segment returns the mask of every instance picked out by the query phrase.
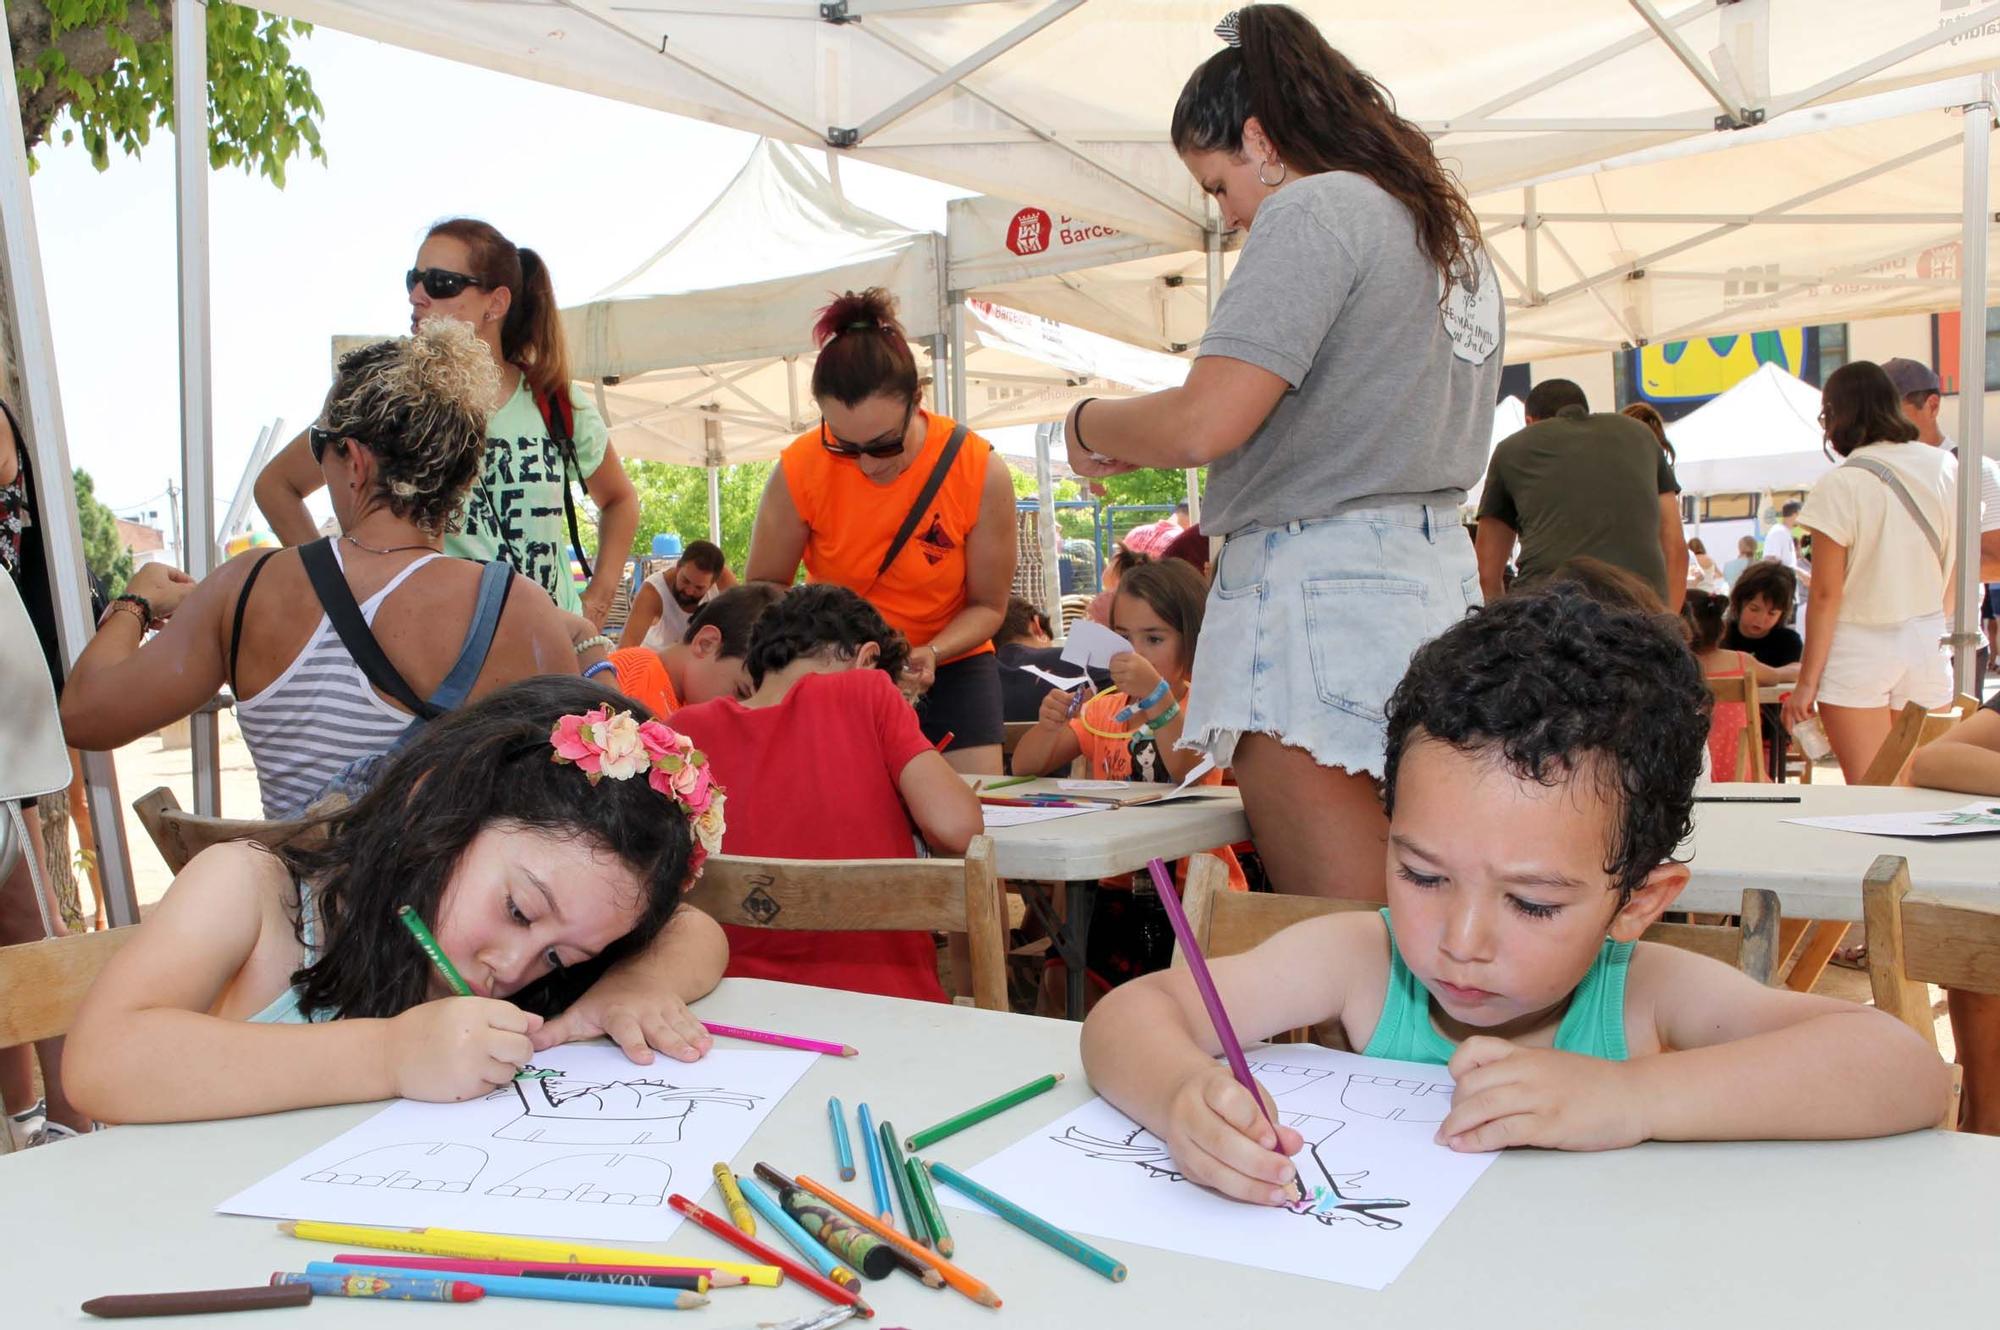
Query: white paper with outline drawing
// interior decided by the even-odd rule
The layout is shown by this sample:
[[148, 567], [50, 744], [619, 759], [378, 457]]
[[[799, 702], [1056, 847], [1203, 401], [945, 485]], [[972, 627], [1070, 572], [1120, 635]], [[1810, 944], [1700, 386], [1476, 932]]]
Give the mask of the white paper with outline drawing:
[[816, 1057], [798, 1051], [718, 1049], [692, 1065], [660, 1057], [646, 1067], [632, 1063], [614, 1046], [567, 1045], [537, 1053], [534, 1066], [542, 1073], [463, 1104], [400, 1101], [217, 1206], [219, 1212], [381, 1226], [424, 1226], [617, 1242], [664, 1240], [682, 1221], [665, 1202], [674, 1189], [698, 1198], [712, 1183], [713, 1162], [733, 1158]]
[[1100, 806], [1080, 808], [1056, 807], [1030, 807], [1007, 805], [983, 804], [982, 811], [984, 825], [988, 830], [1024, 825], [1105, 810]]
[[[1254, 1075], [1272, 1095], [1283, 1121], [1302, 1132], [1306, 1145], [1294, 1159], [1313, 1199], [1287, 1208], [1256, 1206], [1225, 1198], [1180, 1177], [1163, 1143], [1100, 1098], [1087, 1103], [968, 1170], [971, 1176], [1056, 1225], [1080, 1233], [1372, 1289], [1384, 1288], [1399, 1275], [1496, 1156], [1454, 1153], [1432, 1141], [1451, 1101], [1452, 1079], [1441, 1066], [1368, 1058], [1309, 1045], [1278, 1045], [1247, 1050]], [[960, 1208], [978, 1208], [941, 1186], [940, 1200]]]
[[1060, 658], [1067, 663], [1089, 669], [1108, 669], [1111, 658], [1115, 655], [1133, 650], [1131, 643], [1121, 635], [1091, 620], [1086, 619], [1075, 622], [1070, 629]]
[[2000, 805], [1992, 800], [1981, 800], [1952, 809], [1874, 814], [1787, 818], [1782, 820], [1800, 825], [1864, 834], [1901, 837], [1939, 838], [2000, 833]]

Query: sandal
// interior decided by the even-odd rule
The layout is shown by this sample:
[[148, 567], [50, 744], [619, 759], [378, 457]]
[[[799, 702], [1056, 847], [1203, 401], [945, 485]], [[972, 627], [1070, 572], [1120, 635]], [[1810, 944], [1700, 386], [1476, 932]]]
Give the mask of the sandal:
[[1845, 945], [1837, 949], [1829, 959], [1830, 964], [1848, 969], [1859, 970], [1867, 970], [1868, 954], [1867, 944], [1863, 943]]

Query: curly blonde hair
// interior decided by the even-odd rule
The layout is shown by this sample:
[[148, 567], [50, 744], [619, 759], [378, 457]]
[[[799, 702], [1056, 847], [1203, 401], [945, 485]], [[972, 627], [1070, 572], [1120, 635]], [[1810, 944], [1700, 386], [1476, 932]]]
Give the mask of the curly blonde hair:
[[366, 446], [376, 459], [375, 496], [397, 515], [414, 522], [429, 535], [446, 532], [480, 469], [490, 405], [499, 388], [498, 368], [469, 323], [443, 318], [428, 320], [412, 337], [384, 340], [343, 355], [321, 419], [326, 429]]

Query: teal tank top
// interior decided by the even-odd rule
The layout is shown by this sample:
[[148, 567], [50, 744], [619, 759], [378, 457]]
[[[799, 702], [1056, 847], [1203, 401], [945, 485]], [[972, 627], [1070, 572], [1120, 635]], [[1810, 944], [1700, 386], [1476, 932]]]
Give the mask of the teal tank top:
[[[1574, 991], [1553, 1042], [1556, 1050], [1614, 1061], [1628, 1059], [1624, 1017], [1626, 981], [1633, 943], [1605, 940], [1594, 963]], [[1391, 970], [1381, 1016], [1363, 1055], [1439, 1065], [1448, 1064], [1457, 1046], [1437, 1030], [1431, 1018], [1431, 994], [1403, 961], [1386, 908], [1379, 911], [1389, 932]]]
[[[301, 1010], [299, 989], [295, 986], [288, 988], [263, 1009], [248, 1019], [253, 1023], [312, 1023], [332, 1018], [331, 1012], [309, 1016]], [[304, 947], [304, 958], [301, 968], [314, 964], [320, 956], [316, 941], [316, 924], [313, 892], [304, 884], [300, 884], [300, 932]]]

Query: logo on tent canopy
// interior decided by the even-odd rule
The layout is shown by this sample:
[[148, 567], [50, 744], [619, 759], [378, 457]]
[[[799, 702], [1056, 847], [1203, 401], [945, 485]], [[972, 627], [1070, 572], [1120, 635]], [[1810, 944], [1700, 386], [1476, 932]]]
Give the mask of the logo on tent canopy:
[[1024, 257], [1045, 252], [1049, 246], [1052, 230], [1052, 222], [1048, 213], [1038, 208], [1029, 207], [1018, 210], [1007, 227], [1006, 246], [1011, 252]]

